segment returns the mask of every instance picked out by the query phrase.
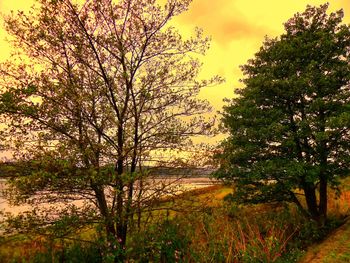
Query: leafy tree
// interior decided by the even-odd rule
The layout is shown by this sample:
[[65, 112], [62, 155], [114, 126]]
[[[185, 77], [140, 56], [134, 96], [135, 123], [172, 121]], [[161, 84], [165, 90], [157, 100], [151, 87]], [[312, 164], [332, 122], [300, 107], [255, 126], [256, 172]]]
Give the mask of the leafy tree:
[[[234, 99], [224, 108], [223, 122], [230, 135], [222, 144], [223, 150], [219, 155], [220, 165], [217, 176], [227, 180], [237, 182], [235, 197], [245, 202], [264, 202], [285, 201], [294, 202], [306, 213], [321, 223], [327, 218], [327, 186], [337, 187], [340, 177], [348, 175], [350, 160], [349, 156], [350, 95], [349, 81], [350, 77], [349, 59], [350, 43], [350, 27], [341, 23], [343, 16], [342, 10], [327, 15], [328, 3], [319, 7], [308, 6], [305, 12], [296, 14], [285, 23], [285, 33], [278, 38], [267, 38], [255, 57], [242, 67], [245, 77], [243, 81], [246, 87], [237, 91], [238, 97]], [[298, 194], [304, 194], [306, 202], [306, 209], [301, 203]]]
[[[148, 174], [143, 171], [146, 166], [165, 165], [179, 165], [177, 152], [182, 152], [192, 145], [192, 136], [212, 134], [213, 120], [202, 116], [212, 110], [207, 101], [196, 98], [201, 88], [222, 81], [218, 76], [209, 80], [197, 81], [200, 65], [197, 57], [208, 49], [209, 39], [202, 36], [201, 30], [197, 30], [195, 36], [185, 40], [169, 22], [173, 17], [187, 10], [191, 0], [169, 0], [163, 8], [157, 5], [155, 0], [124, 0], [115, 2], [110, 0], [87, 0], [80, 4], [67, 0], [40, 0], [28, 15], [22, 12], [6, 17], [5, 24], [13, 45], [17, 50], [9, 62], [3, 64], [1, 68], [2, 77], [1, 112], [9, 125], [12, 138], [17, 142], [11, 144], [18, 147], [20, 160], [30, 160], [32, 169], [29, 175], [16, 177], [13, 182], [19, 194], [35, 197], [44, 190], [47, 195], [39, 201], [55, 201], [59, 192], [59, 200], [90, 199], [99, 212], [87, 205], [84, 215], [75, 206], [73, 215], [87, 224], [98, 220], [103, 222], [110, 241], [118, 241], [121, 247], [125, 246], [128, 229], [134, 218], [136, 208], [140, 209], [153, 197], [158, 197], [165, 187], [146, 192], [144, 177]], [[55, 216], [50, 219], [46, 218], [43, 223], [57, 220]]]

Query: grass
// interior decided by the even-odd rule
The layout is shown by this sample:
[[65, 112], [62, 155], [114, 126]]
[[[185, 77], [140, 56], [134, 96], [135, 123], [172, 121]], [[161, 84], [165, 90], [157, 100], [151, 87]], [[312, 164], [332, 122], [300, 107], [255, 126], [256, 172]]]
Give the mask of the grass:
[[[301, 255], [301, 248], [319, 238], [319, 230], [304, 220], [295, 209], [278, 204], [268, 204], [241, 206], [222, 201], [226, 195], [232, 192], [232, 188], [216, 185], [207, 188], [197, 189], [182, 194], [174, 198], [164, 198], [154, 205], [161, 209], [142, 214], [142, 221], [150, 216], [151, 220], [142, 229], [136, 230], [130, 235], [128, 256], [137, 262], [153, 257], [154, 261], [178, 262], [182, 258], [184, 262], [295, 262]], [[59, 240], [54, 242], [42, 237], [18, 235], [12, 238], [2, 239], [0, 245], [0, 262], [7, 262], [15, 258], [29, 259], [36, 253], [49, 257], [60, 257], [60, 253], [66, 249], [69, 256], [77, 259], [92, 252], [98, 255], [96, 248], [90, 250], [88, 243], [76, 246], [74, 242], [65, 240]], [[310, 246], [302, 262], [350, 262], [350, 222], [340, 228], [328, 239], [321, 244]], [[337, 197], [335, 191], [330, 191], [329, 209], [331, 217], [340, 218], [349, 213], [350, 193], [350, 181], [346, 181], [341, 195]], [[75, 237], [93, 240], [96, 236], [96, 229], [84, 229]], [[179, 208], [174, 212], [173, 207]]]
[[[285, 219], [291, 216], [286, 214], [285, 218], [276, 217], [276, 212], [282, 212], [283, 208], [271, 205], [261, 205], [242, 207], [232, 207], [221, 199], [233, 190], [226, 188], [219, 188], [209, 192], [205, 192], [192, 198], [202, 205], [202, 210], [189, 210], [177, 213], [163, 224], [154, 225], [150, 228], [141, 232], [131, 245], [134, 249], [133, 259], [137, 262], [141, 262], [152, 255], [157, 257], [151, 259], [155, 261], [165, 255], [169, 256], [165, 262], [174, 262], [172, 257], [178, 250], [179, 256], [184, 256], [183, 262], [272, 262], [280, 258], [285, 251], [288, 242], [294, 234], [292, 228], [285, 224]], [[163, 244], [168, 244], [165, 248]]]
[[0, 252], [1, 250], [0, 257], [0, 262], [7, 262], [7, 260], [17, 258], [22, 258], [24, 261], [29, 258], [31, 254], [44, 251], [45, 247], [43, 244], [44, 243], [44, 239], [40, 237], [29, 236], [20, 234], [21, 235], [16, 235], [9, 238], [3, 238], [0, 242], [1, 247]]
[[301, 263], [315, 262], [316, 263], [331, 263], [346, 262], [350, 262], [350, 220], [347, 220], [344, 225], [343, 225], [330, 234], [330, 236], [319, 244], [315, 244], [309, 248], [306, 254], [301, 261]]
[[334, 218], [345, 219], [344, 224], [330, 233], [328, 237], [324, 240], [309, 247], [305, 255], [301, 260], [300, 263], [307, 263], [311, 262], [320, 263], [333, 263], [350, 262], [350, 217], [349, 219], [350, 211], [350, 178], [344, 178], [341, 183], [341, 194], [337, 195], [335, 191], [330, 191], [329, 196], [329, 200], [328, 204], [329, 210], [329, 215]]
[[[50, 247], [57, 250], [72, 243], [71, 238], [89, 241], [96, 239], [97, 233], [95, 227], [87, 227], [70, 236], [68, 236], [63, 240], [50, 240], [50, 238], [40, 235], [31, 235], [17, 234], [17, 235], [0, 238], [0, 262], [7, 262], [15, 258], [21, 258], [26, 262], [34, 253], [42, 253], [49, 250]], [[155, 205], [162, 207], [162, 210], [151, 211], [152, 221], [147, 225], [154, 223], [158, 223], [166, 217], [169, 219], [174, 218], [179, 212], [175, 212], [173, 211], [167, 212], [167, 209], [176, 206], [183, 208], [179, 210], [185, 210], [190, 207], [195, 208], [201, 207], [203, 203], [212, 204], [210, 205], [218, 204], [226, 194], [232, 192], [231, 188], [221, 186], [221, 184], [193, 190], [178, 195], [175, 199], [169, 198], [164, 198]], [[145, 214], [141, 216], [145, 219], [146, 215]]]

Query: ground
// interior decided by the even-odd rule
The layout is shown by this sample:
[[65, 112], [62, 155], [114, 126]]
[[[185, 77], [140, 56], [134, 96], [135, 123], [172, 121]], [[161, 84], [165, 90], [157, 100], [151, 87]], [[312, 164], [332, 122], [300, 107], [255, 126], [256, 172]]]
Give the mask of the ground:
[[350, 218], [348, 218], [342, 226], [337, 229], [325, 240], [319, 244], [315, 244], [309, 248], [304, 256], [299, 263], [341, 263], [350, 262]]

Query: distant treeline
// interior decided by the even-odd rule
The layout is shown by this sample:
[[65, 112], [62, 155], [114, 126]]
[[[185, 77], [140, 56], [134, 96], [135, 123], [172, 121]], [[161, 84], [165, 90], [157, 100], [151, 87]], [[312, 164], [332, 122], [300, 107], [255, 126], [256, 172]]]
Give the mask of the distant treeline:
[[[203, 177], [207, 177], [211, 175], [214, 171], [214, 169], [210, 168], [181, 167], [164, 167], [156, 166], [158, 167], [149, 166], [145, 166], [141, 169], [137, 169], [137, 171], [141, 171], [145, 173], [150, 176], [180, 176]], [[4, 162], [0, 163], [0, 178], [7, 178], [19, 176], [23, 176], [41, 168], [37, 163], [32, 161], [27, 162]], [[113, 164], [108, 164], [110, 165], [106, 165], [101, 169], [113, 169]], [[78, 167], [74, 167], [74, 169], [82, 169]]]

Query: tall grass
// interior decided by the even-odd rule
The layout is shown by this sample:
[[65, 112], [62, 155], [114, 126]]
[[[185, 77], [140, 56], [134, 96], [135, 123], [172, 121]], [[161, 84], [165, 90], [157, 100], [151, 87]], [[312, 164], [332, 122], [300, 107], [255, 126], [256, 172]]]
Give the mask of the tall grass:
[[284, 254], [289, 240], [292, 238], [296, 231], [291, 229], [289, 225], [274, 221], [269, 220], [267, 214], [258, 216], [254, 215], [241, 215], [235, 218], [230, 217], [223, 209], [216, 209], [210, 213], [199, 215], [193, 215], [188, 218], [192, 223], [192, 225], [195, 229], [195, 234], [192, 240], [190, 248], [192, 252], [202, 262], [274, 262]]
[[[226, 188], [219, 189], [213, 188], [191, 196], [192, 200], [175, 200], [172, 205], [182, 207], [181, 211], [160, 218], [161, 213], [157, 213], [157, 219], [142, 229], [136, 229], [131, 233], [124, 256], [130, 262], [263, 262], [296, 262], [300, 250], [321, 239], [338, 223], [327, 225], [328, 229], [320, 230], [318, 225], [302, 216], [293, 206], [280, 204], [241, 206], [222, 200], [223, 196], [229, 192]], [[11, 255], [11, 246], [5, 244], [1, 250], [0, 262], [112, 262], [114, 258], [120, 251], [108, 251], [103, 241], [93, 240], [94, 244], [65, 242], [36, 238], [29, 240], [20, 240], [12, 242], [12, 246], [21, 246]], [[349, 212], [350, 191], [345, 191], [336, 199], [336, 192], [330, 192], [329, 210], [331, 215], [337, 218]], [[186, 207], [196, 205], [196, 210], [191, 207]], [[289, 253], [296, 250], [297, 254]]]

